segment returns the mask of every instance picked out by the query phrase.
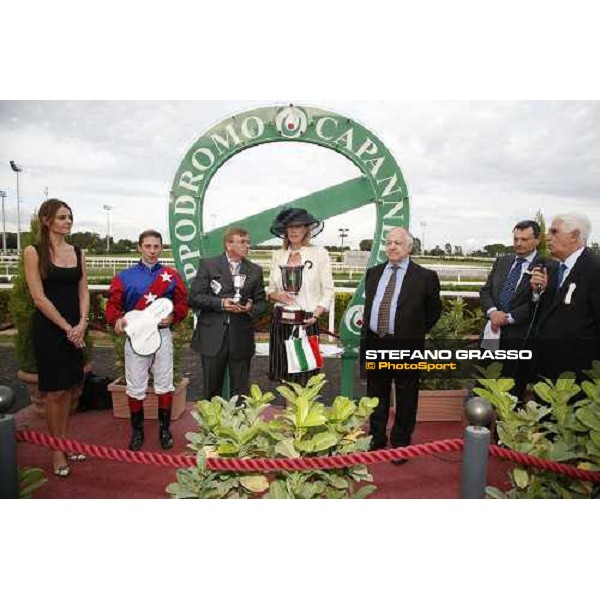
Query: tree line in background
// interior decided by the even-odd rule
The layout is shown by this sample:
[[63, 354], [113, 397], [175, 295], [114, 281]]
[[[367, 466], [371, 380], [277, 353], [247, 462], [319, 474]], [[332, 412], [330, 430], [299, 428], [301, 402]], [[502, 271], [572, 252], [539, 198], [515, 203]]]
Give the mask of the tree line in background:
[[[493, 258], [506, 254], [514, 253], [514, 247], [500, 243], [489, 244], [481, 248], [464, 254], [462, 246], [447, 243], [442, 247], [438, 244], [432, 249], [423, 249], [421, 240], [415, 236], [412, 254], [437, 257], [450, 256], [488, 257]], [[90, 254], [107, 254], [106, 243], [106, 236], [102, 237], [97, 232], [74, 232], [69, 238], [72, 243], [80, 247]], [[137, 251], [137, 240], [121, 239], [115, 242], [110, 236], [110, 254], [121, 254]], [[546, 236], [546, 224], [542, 213], [539, 209], [533, 219], [539, 223], [541, 231], [541, 242], [538, 251], [543, 255], [547, 255]], [[7, 250], [17, 250], [17, 233], [6, 232]], [[362, 239], [359, 244], [359, 250], [364, 251], [371, 251], [373, 239]], [[256, 250], [272, 250], [280, 248], [281, 244], [263, 244], [252, 247]], [[337, 252], [351, 250], [350, 246], [342, 246], [328, 245], [324, 247], [330, 252]], [[590, 246], [591, 251], [600, 255], [600, 244], [593, 242]], [[169, 248], [169, 244], [165, 244], [165, 248]], [[22, 232], [22, 238], [27, 233]]]
[[[499, 243], [487, 245], [480, 249], [464, 254], [462, 246], [458, 245], [453, 245], [447, 242], [442, 248], [439, 244], [433, 248], [427, 249], [423, 252], [421, 239], [414, 237], [413, 254], [417, 255], [436, 256], [464, 256], [487, 257], [494, 257], [504, 254], [513, 252], [513, 247]], [[373, 239], [366, 239], [360, 241], [359, 248], [363, 251], [370, 251], [373, 243]]]
[[[422, 244], [419, 238], [415, 237], [412, 254], [416, 255], [435, 256], [458, 256], [481, 257], [488, 257], [493, 258], [514, 252], [514, 247], [505, 245], [501, 243], [496, 243], [487, 245], [482, 248], [467, 253], [463, 253], [462, 246], [453, 245], [446, 243], [443, 248], [438, 244], [432, 249], [422, 249]], [[548, 254], [546, 239], [546, 226], [545, 219], [541, 210], [538, 210], [533, 220], [537, 222], [540, 226], [541, 234], [541, 241], [538, 250], [543, 257]], [[373, 239], [364, 239], [359, 243], [360, 250], [366, 251], [370, 251], [373, 243]], [[600, 255], [600, 244], [594, 242], [589, 245], [592, 252]]]
[[[73, 233], [69, 238], [70, 242], [80, 247], [90, 254], [106, 254], [106, 236], [101, 237], [98, 233], [86, 231]], [[438, 245], [425, 251], [425, 255], [436, 256], [464, 256], [462, 246], [447, 243], [443, 248]], [[484, 246], [483, 250], [478, 250], [468, 254], [471, 256], [494, 257], [503, 254], [512, 252], [512, 246], [507, 246], [498, 243]], [[110, 237], [110, 254], [117, 254], [133, 252], [137, 252], [137, 240], [121, 239], [117, 241]], [[17, 250], [17, 233], [6, 232], [7, 250]], [[363, 251], [371, 251], [373, 239], [365, 239], [360, 242], [359, 249]], [[282, 245], [259, 245], [252, 248], [259, 250], [270, 250], [279, 249]], [[415, 238], [413, 254], [421, 254], [421, 242], [419, 238]], [[340, 252], [340, 246], [326, 245], [326, 249], [331, 252]], [[344, 245], [342, 251], [351, 250], [350, 246]], [[24, 237], [28, 232], [22, 232], [20, 236]], [[170, 246], [165, 244], [166, 249]]]
[[[70, 242], [80, 247], [90, 254], [107, 254], [107, 248], [106, 236], [101, 237], [98, 233], [86, 231], [73, 233], [69, 237]], [[119, 254], [137, 251], [137, 240], [120, 239], [116, 241], [110, 236], [110, 254]], [[6, 232], [7, 250], [17, 251], [17, 234], [12, 232]], [[21, 239], [22, 241], [29, 232], [21, 232]]]

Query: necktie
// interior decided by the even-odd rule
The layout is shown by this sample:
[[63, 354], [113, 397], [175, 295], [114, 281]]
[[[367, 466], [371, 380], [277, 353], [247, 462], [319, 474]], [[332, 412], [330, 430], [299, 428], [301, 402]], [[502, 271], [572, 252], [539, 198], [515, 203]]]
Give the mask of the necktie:
[[399, 265], [394, 265], [391, 267], [392, 273], [385, 290], [379, 307], [377, 326], [377, 332], [381, 335], [385, 335], [389, 333], [389, 323], [392, 298], [395, 290], [398, 266]]
[[562, 286], [565, 276], [565, 272], [566, 273], [568, 267], [565, 263], [561, 263], [559, 266], [558, 277], [558, 281], [557, 292], [555, 293], [559, 294], [561, 286]]
[[521, 275], [522, 265], [526, 260], [523, 258], [517, 258], [506, 280], [503, 288], [499, 296], [498, 308], [502, 311], [508, 313], [510, 307], [510, 303], [513, 299], [517, 284]]
[[[238, 271], [240, 263], [230, 262], [229, 261], [230, 272], [233, 279], [237, 273], [238, 275]], [[225, 318], [225, 323], [229, 324], [231, 319], [231, 317], [229, 313], [228, 313]], [[234, 280], [234, 284], [235, 286], [235, 282]]]

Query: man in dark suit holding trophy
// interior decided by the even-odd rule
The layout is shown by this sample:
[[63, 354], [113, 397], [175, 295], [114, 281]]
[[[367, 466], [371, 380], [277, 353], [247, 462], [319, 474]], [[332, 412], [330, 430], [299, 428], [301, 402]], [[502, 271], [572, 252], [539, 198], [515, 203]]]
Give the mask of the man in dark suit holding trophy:
[[225, 252], [218, 257], [201, 259], [190, 292], [190, 307], [197, 312], [198, 319], [192, 342], [192, 348], [201, 354], [203, 373], [203, 397], [209, 399], [222, 393], [225, 373], [229, 368], [231, 396], [248, 394], [251, 359], [255, 352], [254, 330], [251, 322], [263, 313], [266, 307], [262, 267], [246, 259], [250, 249], [250, 240], [248, 231], [242, 228], [229, 228], [223, 238]]

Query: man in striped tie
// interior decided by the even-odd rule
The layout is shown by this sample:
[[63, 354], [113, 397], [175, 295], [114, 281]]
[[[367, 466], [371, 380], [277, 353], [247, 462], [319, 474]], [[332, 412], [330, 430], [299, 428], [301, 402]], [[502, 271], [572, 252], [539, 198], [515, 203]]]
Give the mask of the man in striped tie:
[[[440, 284], [436, 272], [422, 267], [408, 259], [413, 245], [413, 238], [409, 231], [399, 226], [388, 231], [385, 248], [388, 261], [368, 269], [365, 281], [365, 306], [361, 336], [367, 341], [375, 339], [389, 339], [412, 343], [423, 341], [427, 332], [435, 325], [441, 313]], [[409, 446], [416, 423], [419, 385], [418, 373], [413, 377], [385, 377], [367, 370], [367, 396], [379, 397], [379, 404], [369, 420], [372, 438], [371, 449], [375, 450], [385, 448], [387, 444], [387, 425], [389, 414], [391, 385], [394, 380], [396, 393], [396, 411], [390, 437], [392, 447]], [[407, 460], [401, 459], [394, 464], [403, 464]]]
[[591, 223], [587, 216], [574, 213], [555, 215], [548, 232], [548, 250], [561, 263], [555, 273], [533, 273], [532, 284], [546, 290], [542, 297], [537, 332], [537, 371], [543, 376], [555, 379], [565, 372], [574, 372], [579, 381], [586, 378], [582, 371], [590, 369], [594, 360], [600, 360], [600, 257], [586, 247], [591, 231]]

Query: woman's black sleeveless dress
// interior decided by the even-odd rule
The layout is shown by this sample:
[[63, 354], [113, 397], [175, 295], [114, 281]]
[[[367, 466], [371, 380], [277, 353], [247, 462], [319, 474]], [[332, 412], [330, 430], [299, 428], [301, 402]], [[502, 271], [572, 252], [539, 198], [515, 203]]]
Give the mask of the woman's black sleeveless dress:
[[[38, 369], [38, 387], [41, 392], [49, 392], [69, 389], [81, 383], [83, 379], [83, 354], [68, 341], [66, 333], [43, 315], [37, 308], [34, 314], [32, 330], [34, 353]], [[45, 294], [68, 323], [74, 326], [80, 321], [79, 282], [82, 276], [81, 252], [76, 246], [77, 267], [65, 268], [50, 265], [47, 276], [42, 282]]]

